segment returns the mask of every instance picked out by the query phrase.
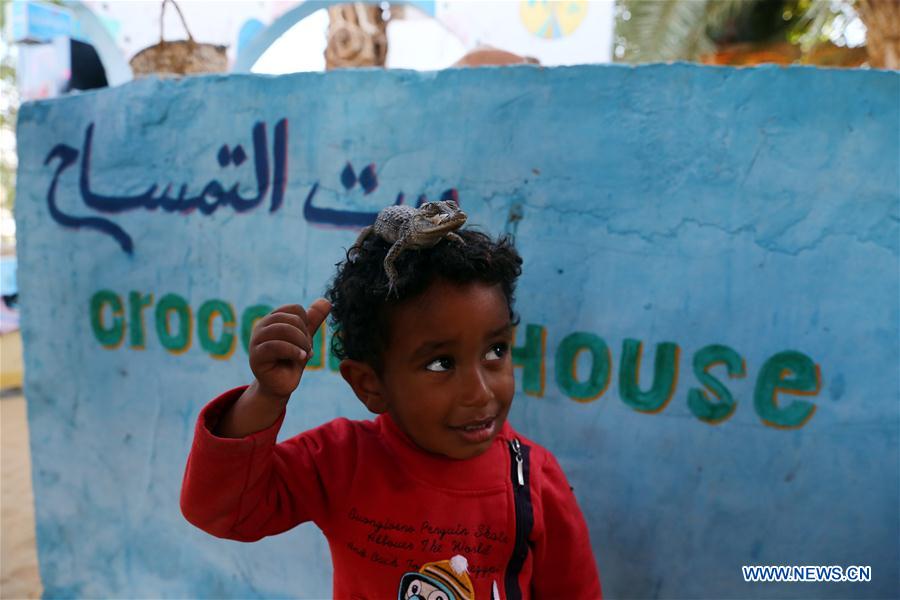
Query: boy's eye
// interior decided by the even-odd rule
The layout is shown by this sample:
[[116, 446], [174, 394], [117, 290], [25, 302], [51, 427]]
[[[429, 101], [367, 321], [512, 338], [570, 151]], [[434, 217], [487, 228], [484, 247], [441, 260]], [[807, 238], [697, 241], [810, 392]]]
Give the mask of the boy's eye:
[[508, 344], [504, 342], [500, 343], [494, 344], [485, 356], [486, 360], [499, 360], [503, 358], [508, 352]]
[[451, 358], [447, 357], [442, 357], [437, 359], [436, 359], [427, 364], [425, 368], [430, 371], [439, 372], [447, 371], [453, 367], [453, 362]]

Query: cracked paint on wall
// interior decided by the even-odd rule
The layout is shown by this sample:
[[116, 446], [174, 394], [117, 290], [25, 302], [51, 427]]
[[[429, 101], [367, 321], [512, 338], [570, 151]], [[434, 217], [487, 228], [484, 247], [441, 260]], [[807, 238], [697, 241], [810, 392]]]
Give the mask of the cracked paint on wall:
[[[615, 597], [838, 597], [898, 594], [898, 397], [898, 149], [900, 73], [768, 67], [737, 69], [676, 65], [639, 67], [493, 68], [426, 73], [365, 71], [271, 77], [216, 76], [164, 82], [151, 80], [24, 106], [20, 113], [17, 217], [26, 371], [40, 565], [47, 596], [324, 597], [330, 593], [330, 558], [323, 538], [311, 525], [250, 545], [214, 539], [186, 524], [176, 502], [194, 421], [201, 406], [224, 388], [249, 382], [245, 345], [252, 322], [272, 306], [317, 298], [362, 225], [384, 205], [453, 197], [483, 230], [514, 235], [525, 262], [516, 305], [523, 318], [516, 334], [517, 394], [511, 417], [516, 427], [555, 452], [570, 478], [589, 525], [606, 593]], [[326, 356], [325, 331], [317, 338], [314, 364], [292, 401], [281, 438], [338, 416], [367, 417]], [[872, 565], [873, 582], [775, 587], [743, 584], [743, 564]]]

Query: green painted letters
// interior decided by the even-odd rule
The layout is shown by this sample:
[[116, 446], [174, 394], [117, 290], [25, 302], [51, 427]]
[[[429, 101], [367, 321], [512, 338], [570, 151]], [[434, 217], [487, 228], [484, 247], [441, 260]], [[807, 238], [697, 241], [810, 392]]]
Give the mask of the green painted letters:
[[[584, 332], [575, 332], [565, 337], [558, 347], [555, 360], [555, 371], [557, 384], [564, 393], [574, 400], [581, 402], [589, 402], [596, 399], [604, 393], [610, 381], [611, 361], [611, 354], [607, 345], [603, 339], [593, 334]], [[591, 369], [588, 378], [582, 382], [578, 381], [576, 375], [576, 364], [577, 356], [584, 349], [591, 353]]]
[[145, 295], [137, 291], [131, 291], [129, 294], [129, 321], [130, 325], [129, 334], [131, 347], [137, 349], [142, 349], [146, 347], [145, 330], [143, 316], [143, 310], [153, 304], [153, 293]]
[[[198, 335], [202, 348], [215, 358], [224, 359], [230, 357], [235, 348], [235, 316], [233, 308], [226, 302], [217, 299], [213, 299], [203, 303], [200, 307], [197, 314], [197, 327]], [[222, 334], [218, 340], [213, 339], [213, 320], [216, 314], [221, 316], [223, 323], [223, 329]]]
[[[800, 428], [810, 419], [816, 408], [815, 404], [801, 400], [795, 400], [785, 407], [778, 406], [777, 397], [778, 392], [796, 395], [817, 395], [820, 387], [820, 375], [818, 366], [807, 356], [797, 351], [784, 351], [773, 356], [764, 363], [757, 378], [754, 395], [754, 407], [764, 424], [779, 428]], [[786, 378], [790, 374], [794, 374], [794, 378]]]
[[[766, 426], [789, 429], [803, 427], [817, 409], [813, 402], [797, 398], [779, 402], [779, 395], [812, 396], [819, 394], [821, 383], [819, 368], [808, 356], [796, 351], [783, 351], [769, 358], [758, 372], [753, 399], [754, 409]], [[564, 337], [555, 351], [554, 372], [561, 393], [578, 402], [592, 402], [605, 393], [613, 376], [612, 354], [604, 339], [592, 333], [578, 331]], [[646, 391], [641, 389], [642, 342], [635, 339], [624, 339], [618, 379], [620, 397], [625, 404], [640, 412], [655, 413], [664, 410], [678, 387], [680, 349], [674, 342], [659, 342], [655, 351], [652, 385]], [[716, 365], [724, 365], [729, 378], [746, 377], [746, 365], [740, 354], [728, 346], [712, 344], [699, 349], [693, 356], [692, 366], [699, 385], [688, 390], [687, 405], [692, 414], [705, 423], [717, 424], [731, 418], [738, 403], [721, 379], [709, 373]], [[103, 288], [90, 297], [90, 324], [94, 336], [103, 347], [113, 349], [122, 346], [127, 330], [130, 349], [146, 348], [148, 334], [144, 321], [144, 311], [154, 305], [154, 294], [131, 290], [127, 297], [127, 314], [122, 296]], [[197, 312], [197, 334], [203, 350], [218, 360], [232, 357], [238, 338], [248, 354], [253, 328], [258, 320], [272, 311], [272, 307], [264, 304], [251, 305], [242, 311], [239, 334], [235, 309], [223, 299], [211, 299], [201, 304]], [[516, 347], [517, 328], [513, 331], [510, 351], [513, 366], [522, 368], [522, 392], [542, 398], [545, 386], [546, 328], [538, 324], [527, 324], [524, 329], [524, 340]], [[170, 293], [162, 297], [155, 305], [155, 330], [160, 344], [173, 354], [180, 354], [190, 349], [193, 326], [193, 310], [184, 297]], [[334, 354], [331, 343], [340, 332], [327, 332], [324, 322], [312, 337], [312, 354], [306, 368], [339, 371], [340, 361]], [[578, 373], [578, 359], [585, 350], [590, 354], [590, 373]], [[217, 317], [222, 319], [221, 332], [216, 340], [214, 324]]]
[[736, 403], [728, 389], [717, 379], [708, 373], [710, 368], [718, 364], [724, 364], [727, 369], [728, 376], [732, 378], [745, 376], [745, 366], [742, 358], [735, 350], [723, 345], [709, 345], [698, 351], [693, 358], [693, 368], [695, 375], [700, 382], [709, 389], [720, 402], [712, 402], [706, 391], [700, 388], [692, 388], [688, 395], [688, 406], [692, 413], [702, 421], [712, 424], [718, 424], [731, 416], [736, 408]]
[[[91, 297], [90, 306], [90, 316], [92, 330], [97, 340], [106, 348], [113, 349], [120, 345], [124, 337], [125, 325], [123, 317], [123, 304], [121, 298], [111, 290], [100, 290]], [[103, 311], [106, 304], [110, 305], [113, 321], [112, 325], [108, 328], [104, 326]]]
[[[158, 303], [155, 311], [156, 331], [161, 344], [169, 351], [174, 354], [184, 353], [190, 346], [192, 325], [192, 317], [189, 305], [183, 297], [175, 294], [167, 294]], [[169, 333], [169, 314], [173, 311], [178, 319], [176, 334]]]
[[659, 343], [656, 347], [653, 384], [650, 390], [645, 392], [640, 389], [639, 380], [642, 344], [639, 340], [625, 339], [623, 345], [619, 379], [619, 394], [624, 403], [638, 411], [652, 413], [662, 411], [670, 400], [675, 390], [677, 383], [679, 349], [675, 343], [667, 342]]
[[522, 386], [525, 393], [533, 396], [542, 397], [544, 392], [544, 360], [546, 337], [546, 332], [544, 326], [528, 324], [525, 331], [525, 344], [519, 347], [515, 347], [515, 337], [513, 338], [512, 359], [514, 367], [522, 367]]

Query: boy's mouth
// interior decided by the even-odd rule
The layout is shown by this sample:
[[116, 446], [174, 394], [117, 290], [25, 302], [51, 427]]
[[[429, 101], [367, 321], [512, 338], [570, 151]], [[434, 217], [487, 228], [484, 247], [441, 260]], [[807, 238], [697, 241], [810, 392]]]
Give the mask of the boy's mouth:
[[450, 426], [467, 441], [471, 443], [479, 443], [487, 441], [492, 437], [496, 429], [496, 416], [469, 422], [459, 426]]

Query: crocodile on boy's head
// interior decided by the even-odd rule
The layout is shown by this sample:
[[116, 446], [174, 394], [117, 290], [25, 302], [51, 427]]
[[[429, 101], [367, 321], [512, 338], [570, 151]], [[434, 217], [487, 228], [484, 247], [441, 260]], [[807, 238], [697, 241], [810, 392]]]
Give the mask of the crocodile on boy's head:
[[463, 239], [455, 233], [467, 221], [467, 216], [454, 200], [443, 201], [427, 202], [418, 207], [403, 205], [391, 205], [384, 208], [379, 212], [373, 225], [363, 228], [348, 256], [351, 260], [355, 260], [356, 253], [370, 237], [377, 236], [392, 244], [384, 259], [383, 266], [388, 278], [388, 295], [396, 294], [397, 269], [395, 264], [400, 255], [406, 250], [413, 249], [429, 248], [446, 239], [464, 245]]

